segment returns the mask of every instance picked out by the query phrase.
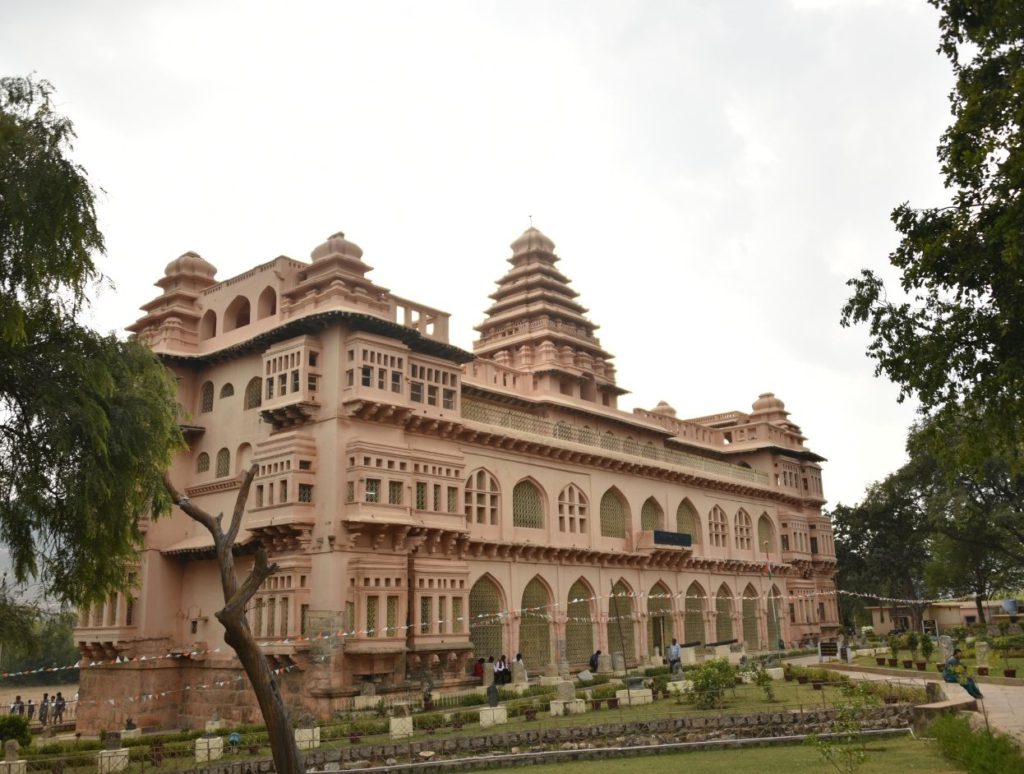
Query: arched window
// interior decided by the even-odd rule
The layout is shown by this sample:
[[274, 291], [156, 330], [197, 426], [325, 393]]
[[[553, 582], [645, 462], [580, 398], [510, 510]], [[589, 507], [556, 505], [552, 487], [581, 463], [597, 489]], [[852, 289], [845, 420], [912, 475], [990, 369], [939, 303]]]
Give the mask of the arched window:
[[663, 583], [659, 582], [652, 587], [647, 597], [648, 629], [648, 655], [654, 656], [656, 651], [664, 657], [668, 646], [675, 635], [672, 613], [672, 597], [668, 589]]
[[497, 585], [488, 575], [479, 579], [470, 590], [469, 601], [469, 632], [475, 656], [486, 658], [492, 656], [496, 659], [505, 651], [503, 646], [502, 605], [502, 595]]
[[222, 477], [230, 475], [230, 453], [228, 449], [223, 448], [218, 451], [216, 463], [216, 477]]
[[716, 595], [716, 641], [726, 641], [733, 638], [733, 630], [732, 615], [733, 607], [732, 594], [727, 585], [722, 584], [719, 589]]
[[515, 485], [512, 495], [513, 521], [513, 527], [536, 528], [544, 528], [543, 498], [540, 491], [531, 481], [521, 481]]
[[224, 320], [224, 330], [228, 331], [243, 327], [250, 323], [250, 303], [247, 297], [241, 296], [236, 296], [225, 311]]
[[277, 309], [276, 304], [277, 299], [276, 294], [273, 288], [268, 286], [261, 293], [257, 302], [257, 319], [262, 319], [276, 314]]
[[550, 596], [547, 589], [541, 581], [535, 577], [529, 583], [523, 591], [520, 617], [519, 640], [518, 650], [523, 654], [524, 661], [528, 668], [532, 668], [538, 671], [552, 661], [551, 648], [551, 624]]
[[246, 387], [244, 401], [244, 410], [260, 407], [262, 398], [262, 385], [260, 377], [254, 377], [248, 381]]
[[587, 529], [588, 505], [588, 499], [581, 489], [574, 484], [570, 484], [561, 491], [558, 500], [558, 520], [560, 532], [581, 533], [586, 533]]
[[622, 538], [626, 537], [625, 516], [625, 508], [619, 494], [610, 488], [602, 497], [600, 508], [601, 534], [603, 537]]
[[498, 525], [498, 515], [499, 491], [496, 479], [487, 471], [482, 468], [470, 474], [466, 482], [464, 498], [466, 521], [471, 524], [490, 525]]
[[663, 510], [653, 496], [648, 498], [642, 505], [641, 514], [641, 529], [646, 531], [659, 530], [663, 529]]
[[583, 579], [578, 579], [569, 590], [567, 604], [566, 639], [567, 659], [571, 665], [586, 664], [594, 650], [593, 603], [594, 593]]
[[234, 394], [233, 384], [229, 383], [225, 383], [220, 390], [219, 397], [223, 399], [223, 398], [232, 397]]
[[684, 638], [685, 642], [706, 642], [705, 624], [706, 593], [701, 585], [695, 582], [687, 588], [685, 603]]
[[775, 530], [771, 520], [767, 513], [763, 513], [759, 518], [758, 523], [758, 550], [762, 552], [766, 552], [770, 554], [776, 552]]
[[699, 518], [696, 509], [688, 499], [684, 499], [678, 506], [676, 514], [676, 529], [679, 533], [691, 535], [691, 539], [692, 545], [700, 545], [700, 539]]
[[608, 623], [606, 632], [609, 649], [612, 654], [621, 653], [628, 663], [636, 658], [635, 639], [634, 603], [632, 590], [621, 580], [614, 585], [609, 601]]
[[742, 601], [742, 619], [743, 641], [748, 651], [759, 650], [758, 602], [759, 598], [752, 586], [748, 585], [744, 591]]
[[205, 413], [212, 412], [214, 403], [214, 387], [212, 382], [205, 382], [202, 386], [200, 393], [200, 413]]
[[720, 507], [716, 505], [712, 509], [709, 515], [709, 534], [710, 544], [715, 547], [726, 547], [728, 543], [728, 526], [726, 514]]
[[209, 454], [205, 452], [201, 452], [197, 457], [196, 468], [196, 473], [201, 473], [209, 471], [210, 465], [210, 459]]
[[217, 320], [217, 314], [212, 310], [208, 310], [204, 314], [201, 320], [199, 328], [199, 337], [202, 341], [216, 336]]
[[752, 523], [749, 515], [741, 508], [737, 513], [734, 520], [735, 538], [735, 547], [740, 550], [752, 550]]

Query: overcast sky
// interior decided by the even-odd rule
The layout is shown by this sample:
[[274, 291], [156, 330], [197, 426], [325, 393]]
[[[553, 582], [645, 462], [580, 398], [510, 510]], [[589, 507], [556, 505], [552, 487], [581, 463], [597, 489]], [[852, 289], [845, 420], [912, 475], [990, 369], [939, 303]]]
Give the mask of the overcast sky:
[[281, 254], [302, 258], [338, 229], [362, 247], [374, 281], [403, 296], [452, 312], [452, 343], [469, 349], [515, 237], [533, 222], [556, 242], [562, 271], [571, 278], [617, 365], [624, 409], [670, 401], [682, 418], [749, 407], [761, 391], [782, 397], [813, 449], [826, 456], [825, 489], [831, 502], [858, 502], [866, 486], [901, 465], [913, 406], [896, 404], [897, 389], [873, 375], [865, 330], [842, 330], [838, 322], [848, 279], [864, 267], [883, 269], [897, 240], [888, 213], [903, 200], [925, 207], [945, 202], [934, 152], [948, 119], [949, 66], [937, 54], [937, 13], [922, 0], [790, 0], [615, 2], [65, 2], [6, 0], [0, 6], [0, 74], [36, 74], [54, 83], [60, 108], [77, 122], [77, 156], [104, 192], [99, 209], [109, 249], [101, 267], [114, 285], [99, 292], [91, 319], [101, 330], [119, 330], [136, 319], [167, 262], [188, 249], [201, 253], [225, 279]]

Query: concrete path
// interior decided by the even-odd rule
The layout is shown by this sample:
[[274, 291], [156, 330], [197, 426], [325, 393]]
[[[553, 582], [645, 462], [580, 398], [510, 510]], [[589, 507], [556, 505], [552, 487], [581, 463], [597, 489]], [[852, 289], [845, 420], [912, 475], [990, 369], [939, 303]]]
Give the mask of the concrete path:
[[[978, 702], [982, 726], [985, 717], [993, 728], [1013, 737], [1024, 746], [1024, 686], [1008, 686], [982, 682], [977, 685], [985, 697]], [[966, 694], [960, 686], [942, 682], [938, 674], [927, 678], [908, 675], [897, 677], [866, 672], [855, 671], [844, 667], [841, 672], [856, 680], [887, 681], [896, 684], [923, 686], [928, 682], [941, 682], [949, 698], [958, 698], [957, 691]], [[790, 663], [807, 666], [828, 666], [828, 663], [820, 664], [817, 655], [790, 659]]]

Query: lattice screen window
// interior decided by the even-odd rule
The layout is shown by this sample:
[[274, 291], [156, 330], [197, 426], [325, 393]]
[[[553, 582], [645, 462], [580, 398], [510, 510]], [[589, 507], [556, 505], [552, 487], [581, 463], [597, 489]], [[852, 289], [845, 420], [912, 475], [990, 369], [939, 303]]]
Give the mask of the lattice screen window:
[[222, 387], [220, 391], [219, 397], [223, 399], [223, 398], [232, 397], [234, 393], [233, 385], [230, 383], [225, 383]]
[[446, 597], [442, 596], [438, 597], [437, 614], [437, 634], [445, 634], [449, 622], [446, 613], [447, 604], [446, 603]]
[[635, 659], [635, 625], [633, 611], [633, 601], [629, 590], [621, 580], [612, 588], [612, 594], [609, 598], [609, 615], [607, 627], [607, 639], [611, 653], [622, 653], [627, 661]]
[[684, 625], [684, 641], [689, 642], [705, 642], [706, 638], [704, 612], [705, 614], [705, 591], [695, 583], [688, 588], [686, 593]]
[[519, 648], [528, 669], [532, 667], [538, 671], [551, 661], [550, 642], [551, 644], [550, 599], [547, 590], [538, 578], [533, 578], [523, 591], [519, 632]]
[[355, 486], [353, 481], [346, 481], [346, 502], [350, 503], [355, 501]]
[[605, 537], [625, 538], [625, 509], [621, 500], [615, 492], [609, 490], [603, 495], [600, 506], [601, 535]]
[[442, 508], [442, 486], [439, 484], [434, 484], [433, 489], [432, 510], [435, 512], [441, 512]]
[[558, 422], [555, 426], [553, 435], [556, 439], [565, 440], [572, 440], [574, 434], [571, 426], [564, 422]]
[[388, 481], [388, 500], [389, 504], [398, 505], [402, 505], [403, 489], [403, 482], [399, 481]]
[[732, 612], [732, 595], [728, 587], [724, 585], [719, 588], [716, 598], [716, 640], [721, 641], [728, 640], [733, 638]]
[[216, 477], [223, 477], [229, 475], [230, 471], [230, 453], [227, 448], [223, 448], [218, 451], [216, 463]]
[[646, 531], [661, 530], [663, 523], [663, 510], [654, 498], [650, 497], [643, 503], [641, 511], [641, 529]]
[[584, 493], [575, 484], [571, 484], [560, 492], [558, 502], [559, 524], [559, 530], [563, 532], [577, 533], [585, 533], [587, 529], [588, 499]]
[[472, 587], [469, 598], [469, 613], [470, 617], [469, 632], [475, 656], [486, 658], [493, 655], [496, 659], [505, 651], [503, 647], [503, 628], [500, 616], [501, 598], [498, 588], [489, 578], [481, 578]]
[[759, 649], [758, 614], [758, 598], [755, 592], [748, 587], [744, 592], [742, 603], [742, 618], [743, 640], [748, 651]]
[[275, 636], [276, 610], [277, 606], [273, 598], [267, 598], [265, 607], [266, 613], [266, 636], [271, 637]]
[[692, 545], [699, 545], [700, 541], [700, 533], [698, 525], [699, 518], [696, 510], [689, 500], [684, 499], [677, 508], [676, 517], [676, 526], [677, 532], [684, 534], [691, 534]]
[[499, 488], [496, 479], [486, 471], [481, 469], [472, 473], [467, 480], [464, 497], [466, 518], [469, 523], [488, 525], [496, 525], [498, 521]]
[[581, 580], [577, 580], [569, 590], [567, 605], [566, 639], [567, 659], [571, 665], [586, 664], [594, 650], [594, 632], [592, 610], [592, 590]]
[[259, 377], [253, 377], [247, 384], [244, 397], [244, 410], [260, 407], [262, 399], [261, 380]]
[[207, 382], [202, 385], [200, 396], [200, 413], [207, 413], [213, 411], [214, 397], [214, 387], [212, 382]]
[[535, 485], [527, 481], [521, 481], [514, 487], [512, 496], [513, 512], [513, 526], [529, 528], [543, 528], [543, 503], [541, 493]]
[[415, 487], [416, 505], [416, 509], [421, 510], [426, 510], [427, 504], [427, 484], [424, 482], [416, 482]]
[[309, 484], [298, 484], [298, 502], [303, 503], [313, 503], [313, 486]]
[[196, 471], [197, 473], [201, 473], [209, 471], [210, 465], [210, 458], [208, 453], [202, 452], [197, 456]]
[[289, 609], [289, 602], [288, 598], [280, 598], [280, 626], [279, 637], [287, 637], [289, 633], [288, 631]]
[[370, 596], [366, 598], [366, 623], [365, 628], [367, 637], [374, 637], [377, 635], [378, 615], [378, 596]]
[[651, 589], [647, 597], [648, 629], [648, 655], [654, 656], [656, 646], [660, 648], [660, 652], [663, 657], [674, 635], [674, 625], [672, 611], [671, 594], [665, 586], [658, 584]]
[[426, 596], [420, 597], [420, 626], [419, 630], [421, 634], [427, 634], [431, 633], [432, 623], [432, 597]]
[[752, 547], [752, 523], [750, 517], [745, 511], [741, 509], [737, 513], [734, 520], [735, 536], [735, 544], [737, 549], [744, 550], [750, 550]]
[[458, 509], [458, 488], [450, 485], [447, 489], [447, 513], [456, 513]]
[[769, 516], [763, 513], [758, 520], [758, 549], [761, 551], [775, 552], [776, 548], [774, 536], [775, 531]]
[[452, 597], [452, 624], [451, 628], [452, 632], [457, 634], [464, 632], [463, 597]]
[[396, 596], [388, 596], [386, 602], [386, 624], [385, 637], [394, 637], [397, 633], [397, 626], [399, 598]]
[[709, 533], [711, 545], [717, 547], [726, 547], [728, 539], [728, 526], [726, 514], [720, 507], [716, 505], [712, 509], [709, 515]]

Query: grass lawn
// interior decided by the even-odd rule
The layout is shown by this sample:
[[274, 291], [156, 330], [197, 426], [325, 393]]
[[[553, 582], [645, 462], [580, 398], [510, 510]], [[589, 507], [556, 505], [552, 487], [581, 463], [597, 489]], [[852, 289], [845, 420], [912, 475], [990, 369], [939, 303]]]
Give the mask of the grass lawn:
[[[644, 774], [678, 774], [682, 771], [698, 771], [704, 774], [761, 774], [783, 770], [787, 774], [818, 774], [832, 769], [820, 756], [815, 748], [806, 745], [701, 751], [602, 760], [593, 760], [528, 767], [529, 772], [556, 772], [560, 774], [618, 774], [623, 771], [642, 768]], [[895, 771], [946, 774], [964, 771], [944, 760], [933, 743], [906, 735], [884, 739], [872, 739], [868, 745], [867, 759], [863, 767], [857, 769], [858, 774], [890, 774]]]

